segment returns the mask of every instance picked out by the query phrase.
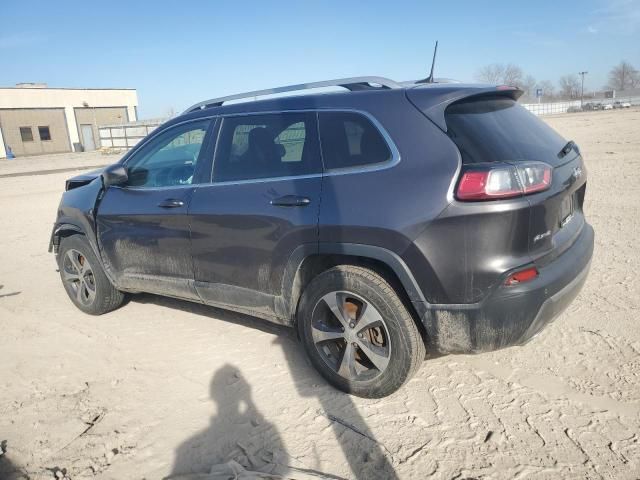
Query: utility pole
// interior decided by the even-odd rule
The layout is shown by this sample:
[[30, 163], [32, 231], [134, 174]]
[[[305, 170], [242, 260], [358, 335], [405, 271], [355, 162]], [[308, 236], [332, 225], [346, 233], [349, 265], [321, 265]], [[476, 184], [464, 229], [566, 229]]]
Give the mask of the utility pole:
[[583, 72], [579, 72], [579, 74], [581, 77], [581, 102], [580, 107], [582, 110], [583, 106], [583, 102], [584, 88], [584, 78], [587, 73], [588, 75], [588, 72], [586, 71], [581, 71]]

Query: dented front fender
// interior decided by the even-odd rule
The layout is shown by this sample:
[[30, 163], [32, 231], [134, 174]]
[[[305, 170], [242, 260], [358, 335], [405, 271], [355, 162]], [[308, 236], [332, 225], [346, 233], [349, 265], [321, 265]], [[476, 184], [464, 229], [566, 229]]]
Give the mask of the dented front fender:
[[87, 239], [97, 258], [101, 258], [96, 239], [96, 227], [95, 216], [96, 210], [103, 188], [102, 180], [99, 176], [92, 181], [84, 186], [75, 188], [64, 192], [58, 208], [56, 220], [52, 232], [49, 244], [49, 251], [57, 251], [57, 247], [62, 237], [71, 232], [83, 234]]

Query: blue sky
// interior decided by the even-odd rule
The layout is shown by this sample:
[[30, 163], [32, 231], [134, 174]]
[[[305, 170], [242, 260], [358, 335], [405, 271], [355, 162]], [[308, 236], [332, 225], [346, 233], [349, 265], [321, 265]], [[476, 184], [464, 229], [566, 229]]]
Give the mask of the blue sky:
[[556, 81], [562, 75], [587, 70], [585, 90], [603, 87], [610, 68], [624, 58], [640, 69], [640, 0], [446, 2], [408, 1], [251, 1], [128, 1], [112, 0], [104, 2], [0, 0], [0, 85], [7, 86], [26, 81], [46, 82], [51, 86], [82, 87], [130, 87], [138, 89], [141, 117], [164, 116], [171, 107], [178, 111], [202, 99], [250, 90], [324, 79], [363, 75], [382, 75], [398, 80], [426, 77], [434, 40], [440, 41], [436, 75], [472, 81], [479, 67], [492, 63], [516, 63], [537, 79]]

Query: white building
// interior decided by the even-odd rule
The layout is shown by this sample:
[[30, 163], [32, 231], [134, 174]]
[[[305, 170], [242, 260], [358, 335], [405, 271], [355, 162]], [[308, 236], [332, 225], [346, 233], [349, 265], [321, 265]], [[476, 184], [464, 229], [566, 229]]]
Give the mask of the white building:
[[6, 157], [7, 147], [18, 156], [100, 149], [99, 125], [111, 125], [136, 121], [138, 101], [136, 89], [96, 89], [50, 88], [45, 84], [33, 84], [29, 83], [7, 88], [0, 87], [0, 158]]

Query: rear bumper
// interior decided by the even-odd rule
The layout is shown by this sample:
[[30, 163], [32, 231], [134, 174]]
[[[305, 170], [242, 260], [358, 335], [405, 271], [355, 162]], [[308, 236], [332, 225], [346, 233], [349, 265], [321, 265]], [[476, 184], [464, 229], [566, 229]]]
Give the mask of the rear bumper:
[[520, 285], [499, 287], [480, 303], [475, 304], [443, 305], [429, 305], [421, 309], [429, 343], [432, 352], [447, 353], [468, 353], [490, 351], [514, 345], [522, 345], [532, 338], [566, 309], [580, 291], [587, 277], [593, 252], [594, 234], [592, 227], [585, 223], [581, 233], [572, 246], [554, 261], [539, 269], [540, 275], [534, 280]]

